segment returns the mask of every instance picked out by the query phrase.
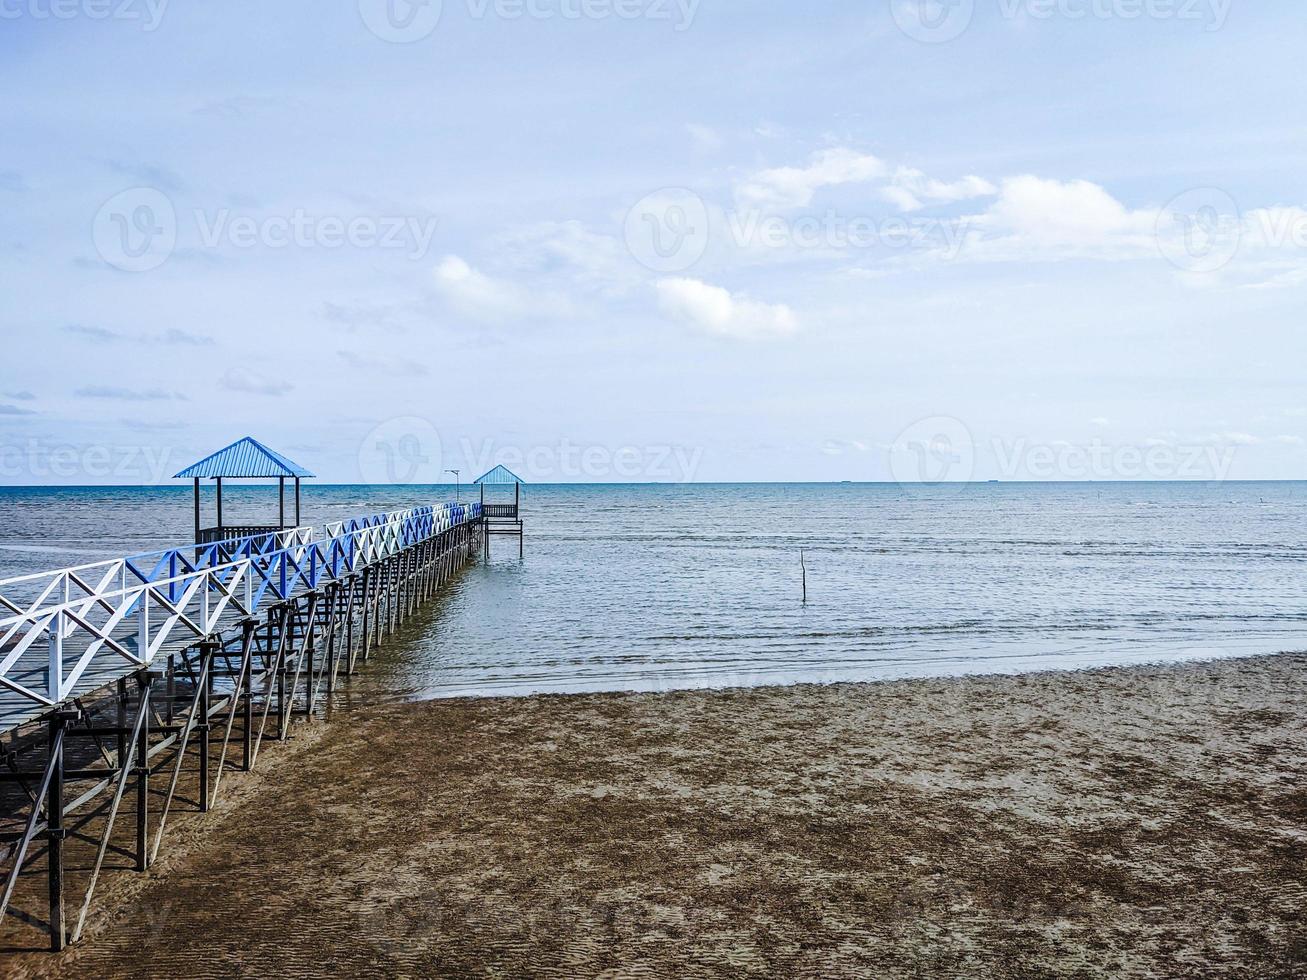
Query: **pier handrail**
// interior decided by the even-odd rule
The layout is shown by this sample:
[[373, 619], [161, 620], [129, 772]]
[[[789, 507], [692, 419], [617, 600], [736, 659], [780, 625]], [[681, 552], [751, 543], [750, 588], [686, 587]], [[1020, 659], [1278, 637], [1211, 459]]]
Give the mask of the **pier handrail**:
[[[266, 602], [280, 601], [335, 581], [481, 515], [480, 505], [447, 504], [392, 512], [328, 524], [321, 538], [305, 527], [238, 540], [233, 547], [195, 545], [0, 581], [0, 603], [13, 614], [0, 618], [0, 685], [38, 705], [51, 706], [74, 694], [79, 681], [98, 658], [111, 655], [125, 661], [123, 674], [150, 664], [175, 633], [183, 642], [213, 636], [224, 617], [253, 617]], [[45, 578], [50, 580], [34, 601], [4, 597], [3, 588]], [[28, 679], [43, 668], [45, 677], [44, 692]], [[157, 559], [148, 573], [135, 563], [142, 557]], [[75, 661], [66, 672], [65, 660]]]
[[[119, 558], [104, 559], [62, 569], [36, 572], [0, 579], [0, 604], [9, 605], [3, 593], [5, 589], [20, 584], [38, 581], [70, 572], [85, 576], [93, 573], [97, 569], [129, 563], [133, 572], [141, 577], [141, 581], [152, 581], [162, 568], [176, 558], [184, 556], [193, 567], [217, 564], [218, 560], [235, 554], [264, 553], [295, 543], [306, 543], [314, 537], [314, 529], [310, 525], [253, 535], [237, 536], [207, 543], [195, 543]], [[153, 569], [149, 572], [139, 571], [153, 561]]]

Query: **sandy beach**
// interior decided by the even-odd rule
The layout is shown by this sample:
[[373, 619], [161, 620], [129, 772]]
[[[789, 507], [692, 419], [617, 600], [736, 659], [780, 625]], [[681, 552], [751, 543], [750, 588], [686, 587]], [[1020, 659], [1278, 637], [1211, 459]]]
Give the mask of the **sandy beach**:
[[98, 914], [87, 942], [60, 956], [26, 955], [9, 962], [14, 976], [271, 976], [886, 976], [1301, 975], [1307, 968], [1307, 654], [1183, 666], [883, 683], [641, 695], [613, 694], [368, 705], [282, 745], [208, 817], [187, 816], [165, 859], [146, 876], [116, 872], [98, 907], [130, 893], [134, 911]]

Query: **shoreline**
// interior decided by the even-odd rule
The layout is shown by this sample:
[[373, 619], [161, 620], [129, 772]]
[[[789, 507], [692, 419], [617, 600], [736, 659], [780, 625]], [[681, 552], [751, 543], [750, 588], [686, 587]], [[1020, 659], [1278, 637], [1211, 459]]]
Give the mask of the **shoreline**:
[[881, 685], [936, 681], [940, 682], [1068, 675], [1075, 676], [1116, 671], [1152, 671], [1247, 660], [1257, 661], [1288, 657], [1307, 657], [1307, 649], [1269, 652], [1245, 652], [1206, 654], [1190, 658], [1146, 660], [1134, 662], [1091, 664], [1069, 667], [1045, 666], [1024, 670], [915, 674], [869, 679], [785, 682], [715, 686], [648, 688], [606, 688], [481, 695], [461, 691], [447, 694], [418, 692], [399, 695], [399, 700], [408, 703], [451, 702], [516, 702], [542, 698], [657, 696], [685, 694], [730, 694], [772, 689], [795, 690], [872, 687]]
[[[296, 736], [206, 818], [184, 817], [159, 866], [143, 877], [119, 872], [98, 899], [94, 932], [67, 954], [14, 956], [15, 975], [176, 975], [216, 967], [309, 975], [329, 947], [337, 968], [368, 976], [499, 971], [571, 975], [644, 968], [693, 974], [1021, 973], [1294, 971], [1307, 963], [1307, 933], [1297, 913], [1307, 902], [1307, 654], [1286, 653], [1174, 664], [781, 687], [384, 702], [352, 707]], [[103, 911], [130, 896], [147, 914]], [[222, 881], [239, 870], [241, 902]]]

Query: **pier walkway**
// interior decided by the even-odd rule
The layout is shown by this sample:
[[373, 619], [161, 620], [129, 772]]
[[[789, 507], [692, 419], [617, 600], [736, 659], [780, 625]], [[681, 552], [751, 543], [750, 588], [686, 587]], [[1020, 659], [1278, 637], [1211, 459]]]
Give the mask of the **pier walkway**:
[[313, 715], [372, 650], [484, 544], [485, 521], [480, 503], [418, 507], [310, 528], [296, 527], [0, 580], [0, 839], [4, 864], [0, 919], [7, 935], [18, 921], [47, 935], [54, 950], [81, 936], [101, 870], [124, 863], [145, 871], [158, 853], [169, 819], [178, 808], [207, 811], [218, 797], [224, 771], [253, 769], [264, 738], [285, 739], [293, 715]]

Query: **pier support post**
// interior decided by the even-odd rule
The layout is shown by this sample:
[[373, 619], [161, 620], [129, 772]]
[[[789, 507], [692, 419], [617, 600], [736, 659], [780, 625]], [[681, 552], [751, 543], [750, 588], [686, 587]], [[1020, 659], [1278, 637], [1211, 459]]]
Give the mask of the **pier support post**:
[[116, 688], [116, 765], [119, 769], [124, 766], [127, 750], [127, 729], [126, 731], [128, 695], [127, 677], [117, 679]]
[[200, 644], [201, 661], [200, 668], [200, 689], [198, 693], [197, 706], [198, 722], [194, 726], [198, 741], [200, 778], [199, 787], [199, 808], [201, 812], [208, 812], [210, 805], [209, 793], [210, 733], [209, 717], [213, 662], [218, 643], [214, 641], [205, 641]]
[[[78, 712], [56, 712], [50, 719], [48, 732], [50, 763], [50, 778], [46, 795], [49, 919], [51, 951], [60, 952], [66, 945], [67, 933], [64, 915], [64, 886], [63, 843], [67, 834], [64, 824], [64, 747], [66, 727], [78, 718]], [[39, 805], [39, 800], [32, 805]]]
[[164, 698], [165, 703], [164, 712], [164, 720], [166, 724], [171, 726], [175, 719], [176, 681], [175, 656], [170, 653], [167, 658], [167, 662]]
[[411, 562], [411, 549], [406, 549], [398, 554], [396, 561], [397, 571], [395, 587], [395, 606], [392, 618], [392, 632], [398, 629], [403, 623], [406, 617], [407, 599], [409, 588], [409, 569]]
[[388, 621], [387, 638], [394, 634], [399, 624], [398, 618], [399, 614], [398, 601], [402, 584], [402, 571], [405, 554], [401, 553], [387, 560], [388, 568]]
[[384, 629], [382, 635], [383, 639], [388, 638], [394, 632], [395, 624], [396, 557], [392, 556], [383, 561], [385, 606]]
[[425, 578], [425, 589], [424, 600], [429, 601], [433, 598], [437, 590], [438, 584], [439, 565], [442, 549], [438, 543], [432, 543]]
[[342, 638], [345, 654], [345, 670], [346, 676], [352, 675], [353, 671], [354, 649], [353, 645], [354, 607], [354, 596], [355, 576], [351, 575], [341, 589], [343, 622], [341, 626]]
[[242, 625], [243, 635], [242, 641], [243, 661], [242, 666], [244, 691], [239, 690], [242, 685], [239, 681], [235, 695], [243, 697], [242, 714], [242, 747], [243, 751], [242, 770], [248, 772], [252, 769], [253, 721], [253, 659], [258, 623], [253, 619], [246, 619]]
[[312, 720], [315, 708], [316, 646], [316, 624], [318, 616], [319, 596], [316, 591], [310, 593], [307, 600], [307, 613], [303, 651], [307, 664], [306, 695], [306, 715]]
[[277, 713], [278, 717], [277, 740], [282, 741], [287, 738], [288, 716], [286, 701], [285, 670], [285, 649], [288, 642], [293, 642], [293, 634], [295, 627], [295, 613], [287, 606], [283, 605], [280, 614], [280, 627], [279, 650], [274, 669], [277, 694]]
[[330, 583], [325, 587], [327, 613], [325, 634], [326, 642], [323, 669], [326, 675], [326, 689], [328, 705], [334, 693], [338, 642], [336, 632], [337, 619], [339, 611], [339, 586], [335, 583]]
[[143, 716], [136, 753], [136, 766], [135, 770], [137, 791], [136, 808], [136, 871], [146, 871], [149, 865], [148, 838], [149, 787], [150, 764], [148, 756], [151, 703], [151, 692], [156, 676], [155, 672], [144, 670], [138, 674], [140, 709]]
[[357, 596], [360, 579], [359, 575], [350, 575], [346, 607], [346, 635], [347, 675], [353, 675], [355, 671], [356, 648], [355, 643], [355, 625]]
[[372, 572], [371, 565], [364, 568], [362, 580], [362, 659], [366, 663], [369, 658], [371, 646], [371, 627], [372, 619], [371, 606]]

